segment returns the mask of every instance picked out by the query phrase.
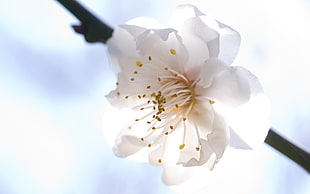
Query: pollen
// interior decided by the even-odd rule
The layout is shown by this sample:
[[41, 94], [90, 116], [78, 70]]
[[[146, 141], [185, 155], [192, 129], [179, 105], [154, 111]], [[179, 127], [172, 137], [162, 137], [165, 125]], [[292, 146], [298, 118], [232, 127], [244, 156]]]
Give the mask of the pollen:
[[179, 146], [179, 149], [182, 149], [180, 150], [184, 149], [185, 145], [186, 144], [183, 144]]
[[173, 55], [176, 55], [176, 50], [174, 49], [170, 49], [170, 53]]
[[144, 66], [143, 65], [141, 61], [136, 61], [136, 66], [140, 67]]
[[214, 104], [216, 102], [212, 100], [209, 100], [209, 102], [210, 104]]

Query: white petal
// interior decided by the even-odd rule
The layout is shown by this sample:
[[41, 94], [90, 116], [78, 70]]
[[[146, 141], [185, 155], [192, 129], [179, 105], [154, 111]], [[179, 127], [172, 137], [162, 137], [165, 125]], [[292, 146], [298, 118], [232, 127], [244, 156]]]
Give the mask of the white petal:
[[217, 114], [216, 113], [214, 118], [213, 125], [213, 129], [212, 133], [207, 136], [208, 138], [208, 142], [210, 146], [216, 155], [216, 162], [221, 158], [229, 142], [229, 128], [225, 121], [223, 117]]
[[203, 139], [200, 139], [201, 147], [199, 152], [200, 154], [200, 159], [192, 158], [186, 162], [183, 166], [187, 167], [196, 166], [200, 166], [205, 164], [210, 158], [214, 152], [212, 148], [210, 146], [207, 140]]
[[218, 22], [219, 24], [219, 28], [218, 30], [220, 34], [220, 44], [219, 42], [220, 48], [220, 52], [218, 58], [223, 61], [227, 64], [232, 64], [232, 63], [237, 55], [240, 47], [241, 38], [239, 33], [230, 27], [222, 23]]
[[138, 56], [138, 53], [136, 49], [136, 44], [135, 39], [137, 35], [141, 33], [144, 29], [139, 27], [122, 25], [115, 28], [113, 34], [112, 38], [109, 39], [106, 44], [107, 44], [112, 67], [113, 69], [116, 73], [120, 71], [119, 62], [119, 58], [120, 58], [125, 55], [126, 56]]
[[120, 135], [117, 139], [113, 148], [114, 154], [120, 157], [127, 157], [130, 155], [134, 154], [139, 151], [144, 147], [147, 145], [139, 139], [141, 138], [139, 138], [134, 136], [124, 135]]
[[[200, 78], [204, 81], [199, 84], [210, 83], [205, 81], [211, 81], [211, 85], [205, 90], [205, 96], [216, 101], [219, 101], [230, 106], [238, 106], [248, 101], [250, 97], [251, 93], [251, 89], [249, 85], [250, 80], [257, 78], [253, 74], [241, 67], [224, 66], [222, 62], [215, 60], [211, 60], [213, 61], [207, 63], [202, 69]], [[206, 77], [213, 73], [208, 71], [210, 66], [213, 71], [215, 75], [210, 75], [213, 79], [211, 80]], [[214, 67], [218, 65], [220, 67]]]
[[[270, 113], [270, 104], [268, 98], [263, 94], [253, 94], [248, 102], [236, 108], [228, 107], [220, 103], [215, 103], [214, 108], [224, 116], [226, 120], [229, 124], [232, 129], [249, 147], [254, 148], [259, 147], [263, 143], [266, 136], [271, 126], [268, 117]], [[236, 146], [236, 143], [234, 147], [242, 149], [247, 149], [239, 141], [239, 146]], [[238, 142], [238, 138], [232, 137], [231, 142]]]
[[159, 29], [164, 27], [156, 20], [152, 18], [146, 17], [138, 17], [136, 18], [135, 18], [126, 22], [126, 24], [131, 25], [138, 26], [148, 29]]
[[168, 26], [175, 29], [180, 30], [182, 29], [184, 23], [187, 19], [195, 17], [204, 15], [203, 13], [194, 6], [192, 5], [187, 4], [185, 5], [181, 5], [177, 6], [167, 26]]
[[232, 147], [240, 149], [251, 149], [251, 147], [237, 134], [234, 130], [230, 129], [230, 139], [229, 146]]
[[215, 78], [219, 74], [227, 68], [227, 65], [221, 61], [216, 58], [211, 58], [205, 62], [202, 67], [200, 71], [200, 73], [198, 85], [204, 88], [206, 88], [210, 87], [212, 83]]
[[176, 70], [180, 72], [187, 61], [188, 57], [188, 54], [186, 49], [182, 42], [182, 38], [172, 29], [160, 29], [156, 30], [149, 30], [145, 32], [137, 38], [137, 48], [142, 56], [150, 56], [157, 59], [161, 61], [169, 67]]

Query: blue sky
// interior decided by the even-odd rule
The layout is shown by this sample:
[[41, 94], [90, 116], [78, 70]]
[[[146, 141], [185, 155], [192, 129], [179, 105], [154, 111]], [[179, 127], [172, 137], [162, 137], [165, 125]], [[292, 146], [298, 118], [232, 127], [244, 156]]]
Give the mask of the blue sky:
[[[110, 69], [105, 44], [86, 44], [82, 37], [74, 33], [69, 25], [79, 22], [55, 1], [33, 1], [1, 0], [0, 15], [0, 178], [0, 194], [55, 194], [150, 193], [175, 193], [161, 182], [161, 168], [115, 157], [105, 141], [102, 131], [102, 116], [106, 105], [105, 96], [114, 86], [115, 80], [114, 75]], [[309, 67], [310, 23], [310, 4], [304, 0], [269, 1], [265, 0], [246, 2], [239, 0], [230, 0], [202, 1], [186, 1], [197, 4], [200, 9], [239, 31], [242, 37], [242, 45], [234, 65], [242, 65], [248, 68], [260, 78], [272, 103], [271, 123], [283, 134], [304, 146], [310, 147], [310, 124], [309, 120], [310, 110], [310, 91], [308, 71]], [[247, 155], [247, 159], [239, 169], [240, 176], [230, 175], [226, 178], [218, 177], [212, 189], [221, 186], [217, 193], [225, 193], [225, 186], [232, 193], [258, 193], [307, 194], [310, 189], [310, 176], [289, 160], [265, 146], [260, 149]], [[185, 1], [155, 1], [121, 0], [117, 1], [83, 0], [84, 4], [112, 26], [123, 23], [132, 18], [139, 16], [148, 16], [153, 17], [164, 23], [177, 3]], [[228, 180], [234, 177], [238, 180]]]

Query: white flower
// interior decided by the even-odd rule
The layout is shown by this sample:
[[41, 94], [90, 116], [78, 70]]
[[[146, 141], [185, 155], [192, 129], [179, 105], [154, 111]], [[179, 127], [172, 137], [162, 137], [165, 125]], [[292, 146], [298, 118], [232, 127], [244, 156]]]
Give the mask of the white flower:
[[[106, 133], [118, 133], [113, 149], [116, 155], [122, 157], [135, 156], [148, 157], [151, 164], [163, 166], [164, 170], [163, 178], [164, 182], [171, 185], [180, 183], [186, 180], [196, 166], [208, 166], [211, 170], [222, 156], [227, 146], [245, 149], [251, 148], [262, 143], [270, 126], [267, 119], [269, 106], [268, 101], [257, 78], [243, 67], [229, 66], [233, 61], [238, 51], [240, 43], [240, 35], [230, 27], [202, 14], [196, 7], [188, 5], [179, 6], [168, 25], [164, 28], [154, 20], [147, 18], [139, 18], [117, 27], [114, 32], [113, 36], [107, 43], [113, 67], [117, 74], [117, 88], [106, 96], [113, 107], [109, 108], [104, 121]], [[108, 122], [113, 123], [107, 127]]]

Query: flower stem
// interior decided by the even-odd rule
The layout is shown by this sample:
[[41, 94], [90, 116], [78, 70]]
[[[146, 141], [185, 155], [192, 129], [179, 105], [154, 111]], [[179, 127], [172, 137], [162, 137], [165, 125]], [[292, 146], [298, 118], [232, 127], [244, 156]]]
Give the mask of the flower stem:
[[309, 173], [310, 173], [310, 152], [305, 149], [303, 149], [290, 141], [286, 138], [280, 135], [272, 128], [271, 128], [268, 133], [267, 138], [266, 136], [265, 143], [266, 143], [273, 148], [286, 156], [298, 164], [303, 168]]
[[90, 43], [99, 42], [104, 43], [112, 36], [113, 30], [113, 29], [100, 20], [94, 15], [79, 3], [77, 1], [73, 0], [56, 0], [60, 3], [76, 17], [80, 20], [81, 24], [81, 25], [77, 26], [73, 26], [73, 28], [76, 32], [84, 35], [86, 41]]
[[[97, 42], [105, 43], [112, 35], [113, 29], [100, 20], [89, 11], [76, 1], [74, 0], [56, 0], [60, 3], [67, 9], [76, 17], [81, 21], [81, 25], [77, 26], [73, 26], [75, 32], [85, 35], [85, 40], [90, 43]], [[301, 148], [282, 136], [280, 135], [271, 128], [268, 133], [267, 138], [266, 136], [265, 143], [266, 143], [298, 164], [303, 168], [310, 174], [310, 153], [304, 149]]]

